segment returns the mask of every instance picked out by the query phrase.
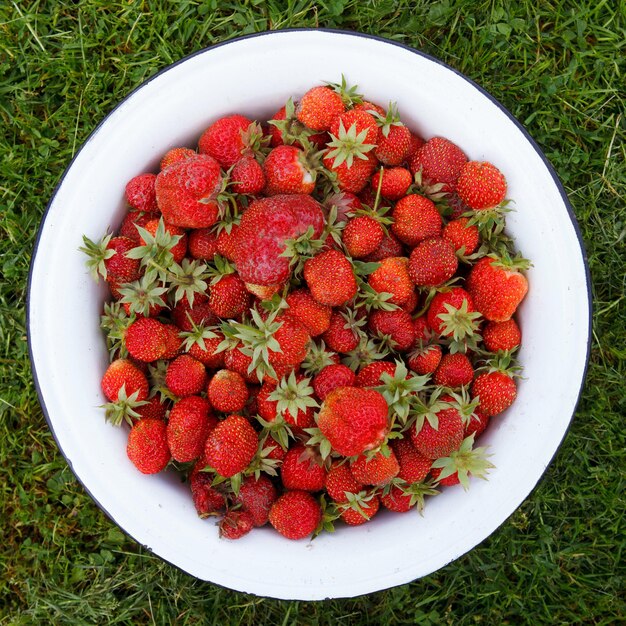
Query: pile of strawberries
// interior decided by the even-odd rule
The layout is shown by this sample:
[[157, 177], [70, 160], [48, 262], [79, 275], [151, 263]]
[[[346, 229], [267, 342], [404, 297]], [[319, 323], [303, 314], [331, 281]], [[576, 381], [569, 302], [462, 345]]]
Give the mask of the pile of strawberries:
[[163, 156], [159, 173], [138, 174], [125, 187], [128, 210], [118, 231], [97, 243], [83, 238], [91, 271], [108, 282], [113, 299], [106, 304], [101, 323], [112, 360], [101, 381], [107, 417], [114, 425], [130, 424], [127, 455], [140, 472], [154, 474], [170, 466], [181, 473], [201, 517], [218, 516], [221, 536], [234, 539], [267, 522], [288, 539], [300, 539], [332, 528], [337, 519], [351, 526], [369, 522], [382, 506], [392, 511], [422, 510], [425, 498], [459, 482], [467, 489], [470, 475], [484, 478], [491, 465], [475, 442], [490, 420], [514, 403], [519, 369], [513, 358], [522, 338], [513, 314], [529, 289], [523, 271], [527, 266], [504, 231], [507, 208], [505, 176], [491, 163], [472, 160], [447, 137], [421, 138], [400, 121], [396, 105], [384, 108], [366, 100], [343, 82], [310, 88], [296, 103], [291, 98], [264, 126], [237, 113], [215, 120], [200, 137], [197, 150], [177, 146]]

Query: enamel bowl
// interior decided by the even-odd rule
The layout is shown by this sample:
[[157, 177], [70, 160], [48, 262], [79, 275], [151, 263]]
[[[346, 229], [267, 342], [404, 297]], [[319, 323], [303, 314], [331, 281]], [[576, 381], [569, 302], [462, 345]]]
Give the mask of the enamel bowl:
[[[34, 251], [28, 293], [28, 330], [34, 376], [42, 406], [57, 442], [70, 467], [99, 506], [129, 535], [160, 557], [195, 577], [240, 591], [279, 598], [305, 600], [354, 596], [402, 584], [426, 575], [460, 557], [494, 532], [529, 495], [555, 454], [570, 424], [584, 379], [590, 339], [590, 283], [580, 233], [564, 191], [550, 164], [528, 134], [506, 109], [470, 80], [433, 58], [392, 42], [354, 33], [306, 30], [273, 32], [239, 39], [207, 49], [170, 66], [135, 90], [110, 113], [87, 140], [66, 171], [47, 208]], [[108, 361], [98, 321], [106, 291], [87, 275], [84, 255], [78, 251], [83, 233], [94, 240], [118, 226], [124, 212], [124, 186], [133, 175], [158, 168], [159, 159], [171, 146], [195, 145], [200, 134], [215, 118], [235, 112], [266, 120], [287, 100], [324, 81], [339, 81], [342, 74], [373, 102], [397, 101], [403, 120], [423, 137], [443, 135], [458, 143], [471, 159], [492, 161], [506, 174], [515, 209], [508, 218], [508, 228], [521, 251], [534, 263], [528, 274], [531, 289], [518, 314], [524, 337], [520, 358], [525, 370], [515, 405], [493, 421], [480, 443], [489, 445], [495, 467], [487, 481], [473, 480], [469, 493], [457, 486], [428, 501], [423, 515], [380, 513], [372, 523], [293, 543], [264, 527], [235, 542], [220, 540], [214, 522], [198, 519], [189, 492], [174, 474], [143, 476], [126, 457], [126, 430], [105, 424], [99, 383]]]

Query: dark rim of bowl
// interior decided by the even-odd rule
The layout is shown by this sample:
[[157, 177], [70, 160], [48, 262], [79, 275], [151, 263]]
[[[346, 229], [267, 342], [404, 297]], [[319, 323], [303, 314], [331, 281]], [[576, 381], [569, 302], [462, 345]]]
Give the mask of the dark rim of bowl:
[[[538, 486], [555, 457], [569, 431], [582, 394], [588, 369], [592, 334], [592, 303], [591, 276], [585, 247], [579, 225], [564, 188], [554, 168], [541, 149], [525, 128], [509, 110], [485, 89], [459, 71], [439, 59], [405, 44], [382, 37], [349, 30], [321, 28], [291, 28], [246, 35], [227, 40], [197, 51], [160, 70], [135, 88], [106, 115], [88, 136], [74, 156], [60, 178], [45, 209], [36, 237], [28, 275], [26, 305], [26, 325], [28, 346], [31, 369], [36, 390], [43, 413], [57, 445], [72, 471], [87, 493], [103, 512], [119, 527], [136, 542], [154, 554], [150, 547], [142, 543], [124, 529], [115, 518], [91, 492], [74, 469], [70, 459], [60, 445], [46, 406], [43, 397], [33, 358], [30, 325], [30, 301], [33, 270], [39, 244], [50, 208], [68, 172], [83, 149], [99, 131], [106, 121], [121, 105], [149, 83], [171, 69], [194, 57], [213, 49], [248, 39], [297, 32], [324, 32], [337, 35], [345, 35], [374, 40], [399, 47], [425, 58], [447, 69], [465, 80], [503, 111], [522, 133], [540, 157], [550, 174], [563, 200], [578, 239], [586, 277], [588, 309], [588, 334], [585, 365], [575, 405], [564, 434], [544, 470], [523, 500], [492, 533], [477, 543], [472, 549], [478, 546], [501, 527]], [[161, 559], [187, 574], [191, 575], [181, 567], [156, 554]], [[466, 552], [442, 565], [440, 569], [462, 557]], [[358, 597], [356, 596], [331, 596], [334, 597]], [[206, 581], [219, 586], [225, 587], [211, 581]], [[399, 583], [390, 587], [408, 583]]]

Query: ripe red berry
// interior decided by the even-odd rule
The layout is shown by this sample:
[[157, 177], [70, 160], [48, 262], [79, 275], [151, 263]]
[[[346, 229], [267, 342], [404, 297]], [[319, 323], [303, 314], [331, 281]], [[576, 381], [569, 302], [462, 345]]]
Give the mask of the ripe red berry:
[[207, 439], [205, 447], [205, 458], [208, 464], [221, 476], [230, 477], [246, 469], [250, 464], [256, 453], [258, 444], [258, 435], [247, 419], [238, 415], [230, 415], [213, 429]]
[[270, 510], [269, 517], [270, 523], [280, 534], [289, 539], [294, 540], [302, 539], [312, 534], [321, 520], [322, 514], [320, 505], [309, 492], [296, 490], [297, 491], [287, 491], [274, 502]]
[[166, 425], [162, 420], [148, 418], [136, 422], [131, 429], [128, 436], [127, 453], [128, 457], [139, 471], [145, 474], [154, 474], [164, 470], [171, 458], [170, 451], [167, 444]]
[[227, 370], [221, 370], [216, 372], [209, 382], [207, 390], [207, 396], [213, 407], [219, 411], [227, 413], [233, 413], [243, 410], [249, 398], [249, 391], [246, 382], [242, 376], [236, 372]]
[[448, 240], [441, 238], [434, 238], [421, 241], [413, 251], [409, 259], [409, 274], [414, 283], [419, 286], [427, 286], [434, 287], [442, 284], [453, 277], [458, 267], [458, 260], [456, 256], [454, 246]]
[[171, 392], [177, 396], [184, 397], [198, 394], [203, 391], [207, 382], [207, 373], [204, 365], [187, 354], [183, 354], [170, 362], [167, 368], [165, 379], [166, 385]]
[[485, 162], [470, 161], [464, 164], [457, 182], [457, 192], [461, 200], [471, 208], [477, 210], [491, 209], [501, 203], [506, 198], [507, 186], [505, 177], [493, 164]]

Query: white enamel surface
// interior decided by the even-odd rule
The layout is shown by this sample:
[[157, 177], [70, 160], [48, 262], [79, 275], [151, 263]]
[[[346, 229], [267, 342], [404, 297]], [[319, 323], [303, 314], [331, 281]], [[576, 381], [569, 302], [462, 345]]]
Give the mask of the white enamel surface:
[[[586, 362], [589, 310], [585, 270], [579, 241], [559, 190], [539, 154], [507, 114], [469, 82], [444, 66], [396, 45], [347, 34], [312, 31], [279, 33], [236, 41], [196, 55], [145, 84], [111, 114], [83, 148], [68, 171], [47, 213], [32, 270], [29, 325], [33, 360], [43, 402], [59, 444], [74, 471], [98, 503], [129, 534], [163, 558], [195, 576], [237, 590], [279, 598], [306, 599], [353, 596], [404, 583], [430, 573], [463, 554], [491, 534], [527, 497], [550, 461], [566, 431], [577, 400]], [[172, 146], [193, 145], [205, 127], [217, 117], [233, 112], [268, 118], [287, 99], [324, 80], [339, 81], [342, 73], [374, 102], [397, 101], [404, 120], [426, 137], [441, 134], [453, 139], [474, 159], [492, 160], [505, 173], [516, 209], [507, 221], [521, 251], [535, 263], [528, 275], [531, 287], [520, 313], [524, 342], [521, 358], [525, 369], [516, 405], [495, 421], [481, 443], [490, 443], [495, 469], [488, 482], [474, 480], [468, 494], [456, 486], [428, 502], [423, 518], [416, 514], [381, 514], [373, 523], [294, 543], [264, 528], [236, 542], [219, 540], [215, 525], [197, 517], [190, 497], [175, 475], [145, 477], [135, 470], [125, 455], [125, 431], [106, 424], [99, 406], [104, 401], [98, 384], [107, 362], [98, 323], [104, 292], [86, 274], [83, 255], [78, 252], [83, 232], [95, 240], [108, 228], [118, 227], [123, 211], [123, 190], [128, 178], [157, 166], [159, 156]], [[78, 396], [65, 390], [82, 389]]]

